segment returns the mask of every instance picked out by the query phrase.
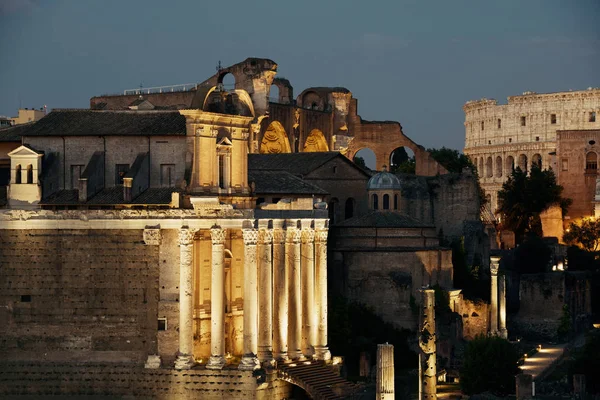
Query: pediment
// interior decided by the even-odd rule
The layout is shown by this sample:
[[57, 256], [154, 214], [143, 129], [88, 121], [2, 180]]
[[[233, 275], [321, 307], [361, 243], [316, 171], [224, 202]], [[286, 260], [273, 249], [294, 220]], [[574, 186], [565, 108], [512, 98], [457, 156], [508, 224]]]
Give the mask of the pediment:
[[9, 158], [10, 157], [15, 157], [33, 156], [38, 157], [44, 154], [40, 152], [38, 152], [25, 145], [23, 145], [8, 153]]
[[223, 146], [223, 145], [228, 146], [232, 146], [232, 142], [226, 137], [224, 137], [216, 144]]

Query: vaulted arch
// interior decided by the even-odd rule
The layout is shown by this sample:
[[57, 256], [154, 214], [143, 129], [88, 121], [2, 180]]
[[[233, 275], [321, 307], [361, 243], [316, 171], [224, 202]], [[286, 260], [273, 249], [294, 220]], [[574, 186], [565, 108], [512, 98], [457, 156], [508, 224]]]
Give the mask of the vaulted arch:
[[329, 151], [329, 146], [328, 148], [327, 142], [322, 132], [318, 129], [313, 129], [308, 136], [306, 140], [304, 145], [303, 152], [324, 152]]
[[263, 136], [260, 146], [260, 154], [285, 153], [291, 153], [290, 145], [287, 134], [283, 126], [277, 121], [273, 121], [268, 126]]

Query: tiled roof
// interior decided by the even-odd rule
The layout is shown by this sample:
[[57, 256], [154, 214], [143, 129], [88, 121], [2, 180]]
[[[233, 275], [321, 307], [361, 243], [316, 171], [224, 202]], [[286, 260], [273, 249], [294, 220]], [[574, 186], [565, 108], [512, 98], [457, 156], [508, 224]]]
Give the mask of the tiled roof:
[[34, 121], [29, 123], [21, 124], [3, 128], [0, 128], [0, 142], [21, 142], [22, 133], [28, 129], [36, 123]]
[[426, 227], [433, 227], [433, 225], [423, 223], [415, 218], [408, 216], [396, 211], [373, 211], [365, 215], [358, 217], [354, 217], [337, 224], [337, 226], [344, 227], [370, 227], [385, 228], [406, 227], [404, 228], [413, 227], [417, 228]]
[[54, 193], [41, 201], [41, 205], [106, 205], [129, 204], [168, 205], [171, 202], [171, 193], [177, 190], [174, 188], [149, 188], [130, 202], [123, 201], [123, 186], [116, 186], [111, 188], [105, 188], [86, 202], [83, 203], [78, 201], [78, 190], [61, 190]]
[[265, 154], [248, 154], [248, 166], [249, 170], [285, 171], [297, 175], [306, 175], [335, 157], [341, 156], [340, 152], [305, 152], [301, 153]]
[[186, 135], [186, 118], [176, 111], [127, 111], [77, 110], [54, 110], [44, 117], [21, 132], [21, 136], [83, 136], [87, 135], [100, 136], [163, 135]]
[[329, 193], [317, 186], [309, 183], [285, 171], [249, 170], [248, 177], [249, 182], [254, 182], [255, 186], [255, 193], [260, 195], [269, 194], [306, 194], [325, 195]]

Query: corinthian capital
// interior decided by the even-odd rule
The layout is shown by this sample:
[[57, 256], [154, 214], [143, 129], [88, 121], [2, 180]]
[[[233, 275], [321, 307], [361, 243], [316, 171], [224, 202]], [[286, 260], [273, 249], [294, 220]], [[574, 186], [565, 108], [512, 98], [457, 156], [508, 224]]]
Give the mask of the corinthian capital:
[[315, 231], [315, 242], [322, 243], [326, 243], [327, 241], [328, 233], [328, 229], [326, 228], [322, 228], [324, 229], [319, 229]]
[[499, 268], [499, 263], [501, 258], [497, 256], [493, 256], [491, 257], [490, 258], [490, 271], [492, 275], [497, 275]]
[[185, 227], [179, 230], [179, 245], [184, 246], [188, 246], [193, 244], [194, 236], [197, 231], [197, 229], [190, 229], [186, 227]]
[[289, 243], [299, 243], [301, 238], [301, 232], [298, 228], [290, 227], [286, 229], [286, 242]]
[[226, 234], [226, 230], [219, 227], [215, 227], [217, 228], [211, 228], [211, 236], [212, 244], [215, 245], [223, 244], [225, 239]]
[[273, 236], [273, 243], [276, 244], [281, 244], [285, 242], [285, 232], [283, 229], [279, 228], [276, 228], [272, 230]]
[[315, 238], [315, 233], [314, 229], [308, 228], [303, 228], [301, 231], [301, 239], [303, 244], [306, 244], [313, 243]]
[[245, 246], [246, 245], [255, 245], [257, 244], [258, 236], [258, 231], [255, 229], [242, 229], [243, 238]]
[[258, 230], [258, 243], [261, 244], [271, 244], [273, 240], [273, 231], [270, 229], [268, 229], [263, 228]]

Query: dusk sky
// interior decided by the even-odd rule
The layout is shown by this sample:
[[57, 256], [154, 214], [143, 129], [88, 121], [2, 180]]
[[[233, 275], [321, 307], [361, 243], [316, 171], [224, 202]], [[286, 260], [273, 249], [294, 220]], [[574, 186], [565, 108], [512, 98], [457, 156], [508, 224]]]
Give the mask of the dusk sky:
[[251, 56], [269, 58], [279, 64], [278, 75], [290, 79], [296, 95], [308, 86], [345, 86], [359, 99], [359, 113], [365, 120], [399, 120], [406, 135], [425, 147], [449, 147], [462, 150], [464, 144], [463, 105], [466, 101], [486, 97], [506, 103], [506, 97], [527, 91], [546, 92], [577, 90], [600, 86], [600, 0], [396, 1], [339, 1], [335, 0], [267, 1], [61, 0], [0, 0], [0, 115], [15, 116], [19, 107], [89, 108], [89, 98], [95, 95], [120, 92], [130, 88], [200, 82], [212, 75], [219, 60], [225, 67]]

